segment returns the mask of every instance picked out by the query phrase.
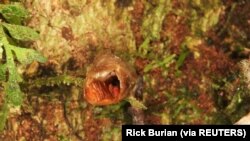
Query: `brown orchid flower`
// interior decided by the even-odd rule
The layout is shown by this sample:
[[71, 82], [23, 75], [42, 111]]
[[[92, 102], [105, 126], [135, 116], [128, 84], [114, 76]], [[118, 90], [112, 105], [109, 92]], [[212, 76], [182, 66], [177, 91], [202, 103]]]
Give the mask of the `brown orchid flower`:
[[116, 56], [110, 52], [100, 52], [94, 60], [92, 65], [91, 65], [87, 71], [86, 79], [85, 83], [84, 92], [84, 97], [86, 101], [93, 105], [104, 105], [115, 104], [132, 94], [135, 88], [136, 80], [137, 76], [134, 70], [125, 62], [120, 58]]

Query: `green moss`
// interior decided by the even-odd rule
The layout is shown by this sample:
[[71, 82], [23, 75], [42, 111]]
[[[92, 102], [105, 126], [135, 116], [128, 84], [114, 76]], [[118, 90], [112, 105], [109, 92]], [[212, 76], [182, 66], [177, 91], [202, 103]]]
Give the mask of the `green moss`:
[[128, 103], [125, 101], [121, 102], [120, 103], [108, 106], [104, 107], [106, 106], [100, 107], [95, 107], [94, 109], [94, 113], [96, 116], [96, 118], [110, 118], [114, 120], [126, 120], [126, 114], [125, 116], [123, 109], [124, 111], [124, 108]]
[[223, 10], [223, 6], [220, 0], [213, 1], [209, 0], [204, 1], [200, 0], [192, 0], [189, 2], [191, 7], [195, 7], [189, 11], [191, 11], [190, 14], [191, 14], [190, 19], [191, 28], [193, 35], [198, 36], [202, 35], [207, 31], [217, 24], [219, 21], [219, 17], [221, 13]]
[[103, 135], [101, 140], [104, 141], [120, 141], [121, 139], [121, 129], [120, 127], [116, 127], [108, 128], [104, 127], [103, 130]]
[[171, 0], [160, 0], [153, 5], [148, 2], [145, 2], [146, 7], [144, 11], [144, 14], [142, 26], [142, 33], [145, 40], [144, 41], [140, 46], [139, 49], [139, 54], [137, 55], [144, 56], [149, 52], [151, 48], [150, 46], [150, 42], [155, 41], [160, 39], [160, 31], [162, 30], [163, 22], [164, 19], [167, 14], [171, 9]]

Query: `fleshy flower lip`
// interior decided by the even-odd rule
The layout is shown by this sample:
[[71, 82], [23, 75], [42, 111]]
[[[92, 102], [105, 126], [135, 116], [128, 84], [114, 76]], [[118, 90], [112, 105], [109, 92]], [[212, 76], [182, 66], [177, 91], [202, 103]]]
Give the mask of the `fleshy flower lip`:
[[97, 54], [93, 62], [89, 68], [88, 67], [86, 78], [84, 89], [84, 97], [87, 102], [93, 105], [106, 105], [115, 104], [119, 102], [130, 95], [134, 93], [137, 77], [136, 73], [132, 67], [127, 63], [123, 60], [110, 52], [102, 52], [98, 54]]

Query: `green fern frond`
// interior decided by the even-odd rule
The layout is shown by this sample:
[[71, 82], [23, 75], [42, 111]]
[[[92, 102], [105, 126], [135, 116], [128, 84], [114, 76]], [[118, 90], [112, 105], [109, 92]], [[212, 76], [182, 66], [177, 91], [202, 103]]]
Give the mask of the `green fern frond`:
[[58, 85], [56, 86], [61, 85], [72, 85], [81, 86], [83, 83], [83, 79], [78, 77], [76, 77], [65, 75], [61, 75], [53, 77], [39, 78], [35, 80], [30, 80], [32, 81], [28, 82], [28, 86], [33, 87], [49, 86], [53, 86], [51, 87]]
[[10, 24], [4, 23], [1, 24], [7, 29], [11, 36], [12, 37], [15, 39], [25, 41], [34, 40], [39, 38], [39, 34], [32, 29], [28, 27], [17, 25]]
[[10, 5], [0, 4], [0, 12], [7, 22], [20, 25], [24, 19], [28, 17], [28, 13], [21, 4], [18, 3]]
[[18, 83], [22, 82], [22, 78], [21, 74], [17, 70], [16, 61], [18, 61], [22, 64], [26, 65], [35, 61], [42, 62], [40, 63], [46, 62], [46, 58], [45, 58], [38, 52], [32, 49], [23, 48], [18, 46], [14, 43], [15, 40], [26, 41], [34, 40], [38, 38], [39, 34], [35, 31], [28, 27], [22, 26], [20, 25], [27, 16], [27, 12], [21, 5], [17, 4], [4, 5], [0, 4], [0, 14], [4, 17], [3, 21], [4, 20], [9, 23], [0, 22], [0, 47], [1, 51], [0, 70], [0, 85], [4, 88], [2, 93], [4, 100], [4, 104], [1, 108], [0, 115], [0, 130], [4, 129], [5, 122], [8, 115], [9, 107], [14, 106], [20, 106], [22, 103], [22, 92]]

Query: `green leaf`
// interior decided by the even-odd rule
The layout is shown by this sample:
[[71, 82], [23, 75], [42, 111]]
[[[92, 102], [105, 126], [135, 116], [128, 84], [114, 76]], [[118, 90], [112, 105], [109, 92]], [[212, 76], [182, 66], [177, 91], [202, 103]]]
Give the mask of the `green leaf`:
[[136, 98], [131, 96], [132, 97], [128, 97], [126, 100], [132, 105], [132, 107], [140, 109], [146, 110], [147, 108], [142, 102], [137, 100]]
[[2, 59], [3, 55], [3, 50], [1, 42], [0, 43], [0, 61]]
[[22, 5], [18, 4], [13, 4], [11, 5], [0, 5], [1, 9], [0, 7], [0, 12], [3, 16], [9, 23], [18, 24], [20, 25], [24, 19], [28, 16], [28, 12], [26, 10]]
[[2, 131], [4, 129], [8, 114], [9, 110], [7, 103], [8, 102], [4, 102], [4, 103], [0, 110], [0, 131]]
[[[3, 27], [0, 23], [0, 41], [5, 37], [6, 37], [5, 33], [3, 29]], [[0, 42], [1, 46], [3, 46], [3, 44], [4, 43]]]
[[162, 61], [160, 60], [152, 61], [152, 63], [151, 63], [146, 66], [145, 65], [144, 71], [145, 73], [150, 71], [150, 70], [154, 69], [158, 67], [166, 66], [167, 68], [172, 62], [173, 64], [173, 60], [175, 56], [175, 54], [171, 55], [169, 55], [165, 57]]
[[6, 64], [0, 64], [0, 81], [6, 81]]
[[22, 79], [21, 75], [17, 72], [17, 68], [15, 66], [9, 65], [8, 64], [8, 69], [9, 75], [8, 82], [19, 83], [17, 82], [22, 82], [23, 79]]
[[148, 36], [148, 39], [147, 37], [141, 45], [140, 44], [139, 51], [139, 55], [141, 55], [141, 54], [145, 56], [148, 52], [149, 51], [149, 47], [150, 39]]
[[23, 48], [19, 47], [16, 47], [11, 45], [11, 47], [15, 54], [18, 60], [19, 61], [23, 64], [29, 64], [33, 62], [33, 61], [37, 61], [43, 63], [47, 61], [47, 59], [45, 57], [44, 58], [42, 54], [32, 49]]
[[186, 58], [189, 54], [190, 53], [188, 49], [183, 49], [180, 55], [177, 60], [176, 65], [176, 69], [180, 69], [178, 68], [181, 67], [183, 64]]
[[22, 93], [18, 84], [19, 83], [16, 83], [8, 82], [5, 87], [5, 91], [7, 95], [6, 99], [7, 99], [9, 104], [16, 106], [18, 106], [22, 104]]
[[7, 58], [6, 65], [7, 66], [9, 73], [9, 77], [8, 82], [16, 82], [14, 83], [21, 82], [22, 80], [22, 79], [18, 72], [17, 73], [17, 69], [15, 65], [14, 58], [13, 54], [11, 50], [11, 45], [10, 45], [6, 43], [5, 42], [6, 42], [6, 38], [5, 40], [2, 41], [4, 41], [5, 45], [4, 47], [6, 54], [6, 60]]
[[39, 34], [35, 31], [32, 29], [28, 27], [17, 25], [15, 25], [3, 23], [3, 26], [6, 27], [12, 37], [18, 40], [26, 41], [38, 39], [39, 38]]

